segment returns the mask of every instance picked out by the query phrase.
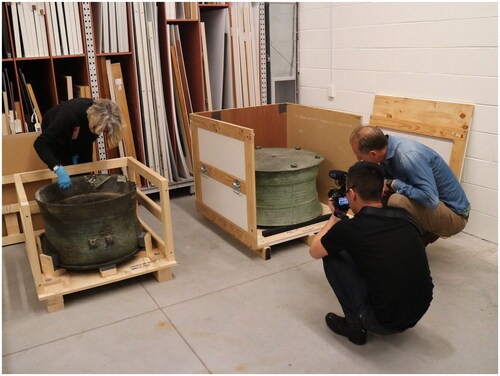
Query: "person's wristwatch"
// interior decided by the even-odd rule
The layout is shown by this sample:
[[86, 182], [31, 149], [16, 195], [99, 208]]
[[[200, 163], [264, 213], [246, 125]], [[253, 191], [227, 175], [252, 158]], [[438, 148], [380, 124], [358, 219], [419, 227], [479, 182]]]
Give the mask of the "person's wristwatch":
[[60, 166], [61, 165], [56, 165], [53, 167], [53, 171], [56, 172], [57, 170]]
[[390, 189], [392, 189], [392, 186], [391, 186], [393, 182], [393, 179], [392, 178], [388, 178], [387, 180], [386, 178], [386, 187]]

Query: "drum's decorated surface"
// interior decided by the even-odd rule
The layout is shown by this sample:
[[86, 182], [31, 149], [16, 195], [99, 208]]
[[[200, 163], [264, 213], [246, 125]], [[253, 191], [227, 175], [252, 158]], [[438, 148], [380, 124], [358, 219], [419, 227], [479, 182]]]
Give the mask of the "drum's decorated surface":
[[306, 222], [322, 214], [322, 207], [319, 201], [316, 186], [316, 179], [319, 165], [324, 158], [316, 153], [298, 148], [262, 148], [256, 147], [255, 156], [257, 219], [257, 225], [263, 227], [282, 226]]
[[45, 234], [42, 240], [42, 245], [44, 252], [57, 257], [59, 266], [69, 269], [90, 269], [123, 261], [133, 256], [138, 249], [138, 238], [142, 230], [141, 226], [137, 217], [137, 207], [135, 183], [128, 181], [124, 175], [86, 175], [71, 178], [72, 182], [71, 188], [64, 190], [60, 189], [57, 182], [42, 187], [35, 194], [35, 198], [38, 204], [45, 223]]

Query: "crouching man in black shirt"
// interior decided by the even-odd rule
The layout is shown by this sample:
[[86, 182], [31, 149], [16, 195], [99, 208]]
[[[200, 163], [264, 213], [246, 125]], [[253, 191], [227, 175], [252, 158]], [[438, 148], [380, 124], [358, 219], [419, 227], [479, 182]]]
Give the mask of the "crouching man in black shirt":
[[[349, 169], [347, 180], [347, 197], [351, 208], [355, 215], [352, 219], [341, 220], [333, 215], [322, 230], [314, 237], [310, 250], [311, 257], [317, 259], [322, 257], [326, 276], [343, 309], [345, 318], [329, 312], [325, 318], [328, 327], [337, 334], [347, 337], [353, 344], [362, 345], [366, 343], [367, 332], [383, 335], [398, 333], [414, 326], [426, 312], [432, 299], [433, 285], [424, 246], [420, 237], [418, 226], [405, 209], [390, 207], [382, 207], [381, 200], [384, 182], [383, 171], [378, 164], [367, 162], [358, 162]], [[334, 208], [330, 200], [329, 205], [333, 214]]]

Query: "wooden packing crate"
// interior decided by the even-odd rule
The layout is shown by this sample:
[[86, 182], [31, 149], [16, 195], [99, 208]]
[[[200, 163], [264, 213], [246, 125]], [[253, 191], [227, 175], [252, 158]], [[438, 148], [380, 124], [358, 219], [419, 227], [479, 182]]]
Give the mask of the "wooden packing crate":
[[28, 257], [39, 300], [46, 300], [48, 312], [64, 309], [64, 295], [111, 283], [149, 273], [153, 273], [156, 279], [161, 282], [172, 278], [171, 269], [176, 263], [174, 252], [170, 210], [168, 180], [158, 174], [131, 157], [126, 157], [64, 167], [70, 175], [111, 169], [126, 168], [129, 181], [135, 181], [139, 176], [149, 181], [159, 189], [160, 206], [137, 188], [137, 201], [162, 223], [163, 237], [149, 227], [137, 210], [138, 218], [146, 234], [145, 241], [145, 249], [136, 253], [134, 257], [109, 269], [82, 272], [76, 271], [67, 271], [63, 269], [55, 269], [50, 256], [42, 254], [41, 244], [39, 236], [43, 233], [43, 229], [35, 230], [33, 224], [33, 215], [40, 212], [37, 202], [28, 200], [25, 186], [31, 183], [55, 178], [54, 173], [48, 169], [13, 174]]
[[208, 219], [220, 227], [264, 259], [270, 259], [270, 246], [298, 238], [308, 240], [325, 225], [325, 221], [266, 237], [263, 236], [263, 230], [257, 228], [254, 146], [281, 148], [299, 147], [323, 155], [324, 161], [320, 164], [317, 179], [317, 189], [320, 200], [323, 204], [325, 214], [330, 213], [327, 203], [327, 194], [334, 184], [328, 173], [331, 169], [347, 170], [356, 160], [349, 143], [350, 134], [354, 128], [361, 125], [361, 116], [295, 104], [277, 104], [226, 110], [190, 114], [193, 145], [193, 153], [197, 209]]

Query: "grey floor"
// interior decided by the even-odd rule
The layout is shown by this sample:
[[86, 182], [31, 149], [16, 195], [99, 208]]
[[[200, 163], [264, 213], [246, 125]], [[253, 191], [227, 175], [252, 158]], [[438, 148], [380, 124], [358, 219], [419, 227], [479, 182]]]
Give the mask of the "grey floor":
[[161, 283], [148, 275], [65, 296], [65, 310], [47, 314], [44, 303], [37, 300], [24, 245], [3, 246], [3, 373], [498, 373], [497, 246], [464, 233], [428, 246], [428, 255], [435, 286], [434, 299], [429, 311], [415, 328], [404, 333], [388, 337], [370, 336], [367, 345], [359, 347], [332, 333], [324, 323], [324, 315], [330, 311], [341, 313], [340, 307], [323, 274], [321, 260], [311, 260], [305, 243], [296, 240], [272, 248], [272, 259], [264, 261], [204, 219], [195, 209], [194, 197], [185, 192], [172, 193], [171, 203], [175, 249], [178, 264], [174, 269], [175, 279]]

